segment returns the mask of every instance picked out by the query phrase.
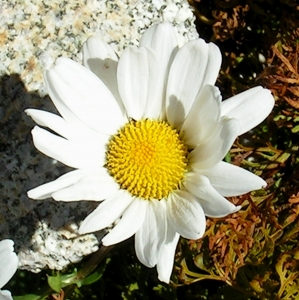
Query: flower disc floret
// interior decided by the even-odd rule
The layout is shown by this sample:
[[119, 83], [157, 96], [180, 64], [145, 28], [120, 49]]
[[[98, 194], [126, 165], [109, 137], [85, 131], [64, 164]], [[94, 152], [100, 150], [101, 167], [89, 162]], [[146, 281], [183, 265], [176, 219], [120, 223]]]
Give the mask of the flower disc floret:
[[146, 199], [161, 199], [167, 197], [170, 192], [178, 188], [186, 172], [187, 166], [187, 148], [180, 139], [177, 131], [171, 128], [169, 124], [163, 121], [151, 120], [146, 119], [139, 121], [131, 121], [121, 128], [117, 134], [113, 136], [108, 145], [107, 160], [106, 166], [110, 173], [120, 185], [122, 189], [128, 190], [132, 195]]

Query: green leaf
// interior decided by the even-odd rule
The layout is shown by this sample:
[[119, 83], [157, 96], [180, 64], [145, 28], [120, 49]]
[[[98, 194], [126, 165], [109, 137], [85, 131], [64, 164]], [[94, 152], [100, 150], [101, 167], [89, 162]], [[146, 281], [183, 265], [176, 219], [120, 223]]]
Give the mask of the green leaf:
[[231, 156], [230, 152], [228, 152], [225, 157], [225, 159], [224, 157], [225, 162], [231, 163]]
[[235, 58], [237, 63], [239, 63], [243, 61], [244, 57], [237, 57]]
[[102, 277], [104, 269], [102, 268], [98, 270], [93, 273], [89, 276], [83, 279], [82, 278], [81, 285], [89, 285], [97, 281]]
[[70, 285], [76, 284], [77, 280], [78, 281], [77, 277], [78, 273], [77, 269], [75, 268], [73, 272], [68, 274], [61, 275], [61, 287], [63, 288]]
[[297, 133], [299, 130], [299, 125], [296, 126], [290, 130], [294, 133]]
[[43, 297], [43, 299], [40, 295], [28, 294], [27, 295], [19, 296], [13, 296], [13, 299], [16, 300], [41, 300], [46, 298], [48, 296]]
[[[111, 260], [112, 259], [108, 258], [106, 259], [106, 263], [101, 265], [96, 271], [87, 277], [82, 279], [80, 282], [80, 285], [89, 285], [99, 280], [102, 276], [106, 268], [106, 267]], [[79, 288], [78, 282], [76, 283], [78, 286]]]
[[56, 273], [58, 274], [55, 276], [48, 276], [48, 283], [49, 285], [55, 292], [60, 293], [60, 292], [62, 288], [62, 283], [60, 273]]

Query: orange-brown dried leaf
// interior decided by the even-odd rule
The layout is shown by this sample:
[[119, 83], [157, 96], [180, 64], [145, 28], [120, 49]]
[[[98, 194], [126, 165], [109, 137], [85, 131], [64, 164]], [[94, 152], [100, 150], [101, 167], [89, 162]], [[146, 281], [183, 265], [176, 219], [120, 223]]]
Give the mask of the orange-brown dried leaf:
[[[294, 74], [295, 78], [299, 78], [297, 71], [297, 65], [293, 66], [289, 59], [282, 54], [277, 48], [277, 46], [273, 46], [272, 48], [273, 52], [284, 64], [286, 68]], [[289, 47], [288, 50], [289, 51], [293, 48]]]
[[[269, 88], [278, 99], [278, 106], [284, 101], [297, 110], [299, 110], [299, 91], [298, 87], [299, 81], [298, 67], [299, 62], [298, 57], [299, 49], [298, 45], [290, 44], [283, 44], [279, 42], [272, 47], [273, 55], [267, 62], [270, 66], [264, 70], [258, 79], [265, 87]], [[293, 126], [289, 127], [292, 128]]]
[[216, 10], [212, 12], [213, 17], [217, 20], [214, 24], [212, 28], [214, 33], [215, 38], [221, 41], [224, 41], [234, 36], [236, 30], [240, 30], [240, 29], [245, 27], [246, 26], [245, 17], [246, 13], [250, 10], [248, 5], [242, 6], [243, 5], [239, 5], [234, 7], [230, 13], [222, 11]]
[[290, 201], [288, 202], [292, 204], [299, 203], [299, 193], [295, 194], [297, 195], [292, 195], [289, 199], [288, 201]]
[[299, 99], [295, 100], [294, 100], [290, 98], [285, 96], [284, 98], [287, 103], [296, 109], [299, 110]]

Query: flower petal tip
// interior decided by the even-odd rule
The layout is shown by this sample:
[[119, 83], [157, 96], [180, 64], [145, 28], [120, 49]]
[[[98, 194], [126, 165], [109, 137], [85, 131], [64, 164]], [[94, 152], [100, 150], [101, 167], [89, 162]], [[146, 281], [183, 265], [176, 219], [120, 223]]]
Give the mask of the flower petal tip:
[[170, 280], [170, 278], [167, 278], [163, 276], [158, 275], [158, 279], [162, 282], [167, 283], [165, 284], [169, 284]]
[[41, 189], [38, 187], [34, 187], [36, 188], [33, 188], [27, 191], [27, 194], [28, 198], [35, 200], [39, 200], [41, 196], [41, 193], [37, 190]]
[[79, 228], [78, 232], [80, 235], [84, 235], [90, 232], [87, 230], [85, 229], [87, 228], [83, 228], [85, 227], [81, 225]]
[[33, 199], [34, 199], [32, 194], [32, 190], [28, 190], [30, 191], [27, 191], [27, 194], [28, 198]]
[[236, 206], [234, 210], [233, 209], [232, 213], [235, 213], [239, 211], [242, 207], [243, 206], [239, 205], [237, 206]]
[[264, 188], [266, 188], [268, 184], [264, 179], [263, 181], [263, 185], [262, 183], [261, 189]]
[[253, 190], [251, 191], [255, 191], [260, 190], [266, 188], [268, 184], [265, 180], [260, 177], [256, 175], [255, 176], [257, 180], [256, 181], [256, 187], [251, 189]]

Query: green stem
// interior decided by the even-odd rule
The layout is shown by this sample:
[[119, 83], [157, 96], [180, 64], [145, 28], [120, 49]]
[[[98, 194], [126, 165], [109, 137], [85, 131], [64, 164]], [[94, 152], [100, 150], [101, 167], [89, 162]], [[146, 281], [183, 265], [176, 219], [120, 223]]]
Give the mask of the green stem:
[[[107, 253], [114, 247], [114, 245], [106, 247], [106, 246], [101, 245], [98, 251], [97, 251], [92, 254], [91, 255], [90, 259], [86, 262], [83, 268], [79, 270], [76, 277], [81, 280], [81, 279], [85, 278], [91, 274], [98, 266], [101, 261], [105, 258]], [[77, 285], [73, 284], [75, 285], [70, 285], [64, 288], [65, 298], [66, 299], [72, 294]]]
[[98, 251], [94, 252], [81, 270], [78, 271], [77, 276], [78, 279], [82, 279], [86, 277], [92, 273], [97, 267], [99, 263], [103, 260], [108, 252], [114, 247], [114, 245], [106, 247], [106, 246], [101, 245]]

